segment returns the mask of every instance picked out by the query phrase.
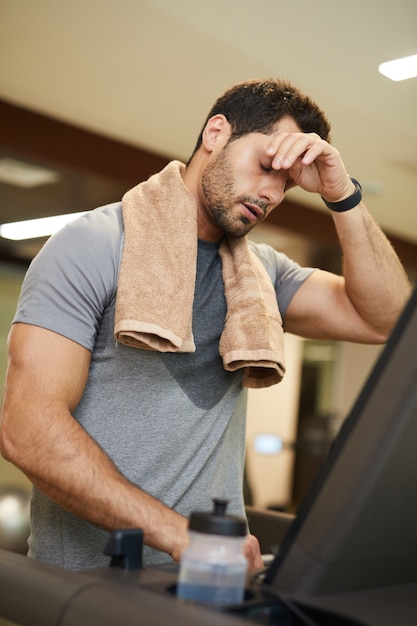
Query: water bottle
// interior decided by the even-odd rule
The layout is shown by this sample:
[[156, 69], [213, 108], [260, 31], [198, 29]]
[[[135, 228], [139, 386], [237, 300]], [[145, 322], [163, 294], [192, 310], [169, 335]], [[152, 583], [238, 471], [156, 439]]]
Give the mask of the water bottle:
[[182, 555], [177, 592], [177, 597], [199, 602], [218, 605], [227, 605], [240, 603], [244, 596], [247, 562], [243, 552], [243, 545], [247, 531], [246, 521], [242, 518], [226, 514], [227, 500], [214, 499], [214, 512], [193, 512], [189, 519], [189, 545]]

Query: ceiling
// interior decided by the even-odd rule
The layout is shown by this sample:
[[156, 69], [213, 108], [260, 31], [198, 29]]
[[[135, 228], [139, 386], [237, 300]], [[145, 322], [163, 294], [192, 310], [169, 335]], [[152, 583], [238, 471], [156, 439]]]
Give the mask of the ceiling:
[[[172, 158], [187, 160], [211, 104], [224, 89], [239, 81], [255, 77], [280, 77], [288, 79], [315, 99], [331, 119], [333, 144], [340, 150], [349, 172], [362, 182], [368, 208], [386, 231], [417, 245], [417, 78], [395, 83], [377, 73], [379, 62], [417, 53], [417, 2], [413, 0], [353, 0], [344, 3], [331, 0], [284, 2], [277, 0], [212, 0], [208, 3], [197, 0], [74, 0], [65, 3], [54, 0], [0, 0], [0, 99], [128, 144]], [[80, 183], [80, 173], [61, 172], [60, 185], [55, 182], [18, 194], [13, 184], [0, 182], [0, 223], [48, 214], [81, 210], [86, 197], [90, 203], [119, 199], [110, 195], [120, 192], [107, 181], [98, 179]], [[324, 211], [320, 198], [295, 189], [289, 193], [299, 203]], [[2, 146], [0, 128], [0, 159], [17, 156]]]

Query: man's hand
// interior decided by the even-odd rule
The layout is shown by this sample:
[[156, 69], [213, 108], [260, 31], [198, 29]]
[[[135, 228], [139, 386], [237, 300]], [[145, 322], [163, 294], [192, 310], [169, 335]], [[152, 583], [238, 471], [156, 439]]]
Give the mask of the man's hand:
[[260, 569], [264, 568], [264, 564], [261, 555], [259, 543], [257, 539], [254, 535], [248, 534], [245, 541], [243, 548], [244, 555], [247, 559], [248, 563], [248, 569]]
[[266, 154], [270, 160], [270, 168], [277, 170], [286, 170], [296, 185], [309, 192], [318, 193], [330, 202], [336, 202], [347, 198], [355, 191], [355, 187], [348, 175], [338, 150], [314, 133], [290, 133], [282, 131], [278, 131], [272, 135], [271, 140], [266, 149]]

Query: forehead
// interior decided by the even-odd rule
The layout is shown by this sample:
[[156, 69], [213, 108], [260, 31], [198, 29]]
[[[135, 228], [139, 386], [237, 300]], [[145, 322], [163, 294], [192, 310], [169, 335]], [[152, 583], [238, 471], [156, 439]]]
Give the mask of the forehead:
[[270, 142], [272, 137], [280, 132], [293, 133], [297, 133], [302, 132], [295, 120], [290, 115], [286, 115], [276, 122], [269, 133], [257, 132], [252, 132], [246, 135], [241, 136], [239, 139], [245, 143], [254, 144], [264, 148]]
[[302, 132], [300, 128], [292, 116], [286, 115], [276, 122], [274, 126], [271, 134], [275, 134], [279, 132], [287, 132], [291, 133], [298, 132]]
[[240, 145], [245, 145], [249, 148], [251, 148], [256, 151], [264, 152], [274, 135], [278, 134], [279, 132], [294, 133], [302, 132], [294, 119], [290, 116], [284, 116], [274, 124], [273, 128], [269, 133], [253, 132], [240, 137], [227, 146], [229, 150], [236, 142]]

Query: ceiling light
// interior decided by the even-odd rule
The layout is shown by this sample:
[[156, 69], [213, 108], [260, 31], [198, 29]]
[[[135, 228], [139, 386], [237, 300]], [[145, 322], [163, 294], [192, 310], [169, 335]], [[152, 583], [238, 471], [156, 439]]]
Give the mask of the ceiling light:
[[21, 187], [28, 188], [56, 182], [60, 177], [57, 172], [12, 158], [2, 158], [0, 161], [0, 182], [9, 184]]
[[383, 63], [379, 65], [378, 69], [380, 73], [394, 81], [399, 81], [411, 78], [417, 76], [417, 54], [410, 56], [401, 58]]
[[7, 239], [14, 240], [20, 240], [44, 237], [48, 237], [56, 232], [65, 225], [86, 213], [87, 212], [78, 212], [34, 219], [16, 222], [0, 224], [0, 236]]

